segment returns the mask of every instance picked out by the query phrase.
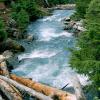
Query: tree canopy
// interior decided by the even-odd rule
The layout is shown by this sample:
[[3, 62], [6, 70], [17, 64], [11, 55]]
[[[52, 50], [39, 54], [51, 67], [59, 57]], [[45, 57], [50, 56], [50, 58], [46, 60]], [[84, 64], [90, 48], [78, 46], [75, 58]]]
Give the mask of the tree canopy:
[[[81, 33], [80, 38], [79, 36], [77, 46], [80, 48], [78, 49], [74, 48], [72, 51], [71, 61], [70, 63], [73, 68], [77, 68], [76, 69], [78, 72], [89, 76], [89, 78], [92, 82], [93, 87], [90, 88], [93, 89], [95, 91], [95, 95], [99, 97], [100, 99], [100, 0], [92, 0], [90, 4], [89, 5], [89, 6], [86, 11], [86, 14], [82, 12], [79, 12], [84, 19], [85, 16], [85, 26], [87, 30], [86, 32]], [[84, 1], [79, 0], [82, 2]], [[86, 7], [85, 5], [83, 8]]]

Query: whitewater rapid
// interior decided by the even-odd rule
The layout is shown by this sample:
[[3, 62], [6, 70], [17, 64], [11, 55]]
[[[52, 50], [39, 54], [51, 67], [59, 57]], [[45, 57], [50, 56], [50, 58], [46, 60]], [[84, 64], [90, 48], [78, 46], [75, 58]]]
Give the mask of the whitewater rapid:
[[[18, 75], [31, 78], [36, 81], [47, 84], [60, 89], [65, 85], [68, 84], [68, 88], [69, 87], [73, 86], [72, 80], [75, 81], [72, 77], [76, 75], [74, 71], [69, 67], [69, 63], [70, 51], [67, 49], [75, 46], [75, 37], [73, 37], [72, 33], [70, 33], [64, 30], [64, 26], [63, 21], [64, 18], [68, 17], [74, 13], [74, 11], [72, 10], [55, 10], [51, 16], [47, 16], [43, 18], [39, 19], [35, 22], [32, 23], [28, 28], [28, 34], [31, 34], [37, 37], [37, 39], [34, 43], [34, 41], [31, 43], [30, 44], [24, 43], [23, 44], [26, 49], [26, 50], [24, 53], [17, 55], [20, 62], [17, 66], [12, 72], [17, 74]], [[86, 85], [88, 77], [85, 77], [82, 75], [77, 74], [78, 77], [82, 85]]]

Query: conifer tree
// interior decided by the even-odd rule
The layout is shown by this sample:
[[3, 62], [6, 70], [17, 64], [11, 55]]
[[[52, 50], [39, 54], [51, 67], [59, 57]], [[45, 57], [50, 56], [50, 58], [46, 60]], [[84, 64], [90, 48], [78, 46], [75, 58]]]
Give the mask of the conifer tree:
[[91, 90], [92, 88], [94, 92], [95, 90], [95, 95], [97, 95], [100, 99], [99, 95], [100, 97], [100, 0], [92, 0], [90, 4], [88, 10], [87, 8], [85, 23], [87, 24], [85, 24], [87, 31], [82, 33], [81, 32], [81, 36], [79, 38], [77, 45], [79, 48], [80, 49], [76, 49], [76, 47], [73, 51], [72, 49], [72, 55], [70, 65], [71, 63], [71, 66], [77, 70], [77, 72], [84, 74], [89, 76], [89, 78], [92, 82], [92, 85]]

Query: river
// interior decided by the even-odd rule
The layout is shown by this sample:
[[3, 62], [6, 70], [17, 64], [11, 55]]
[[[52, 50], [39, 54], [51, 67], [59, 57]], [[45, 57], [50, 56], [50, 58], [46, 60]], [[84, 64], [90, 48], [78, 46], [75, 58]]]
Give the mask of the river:
[[[60, 89], [67, 84], [69, 85], [66, 87], [73, 87], [72, 78], [75, 74], [75, 73], [69, 66], [70, 51], [67, 49], [75, 46], [75, 37], [70, 33], [64, 30], [64, 28], [63, 19], [70, 16], [74, 13], [74, 10], [56, 10], [54, 11], [53, 11], [51, 16], [46, 16], [30, 24], [27, 31], [28, 33], [37, 37], [37, 40], [30, 43], [27, 43], [23, 41], [21, 41], [26, 50], [25, 52], [17, 55], [20, 61], [21, 62], [16, 65], [17, 67], [11, 72], [15, 73], [20, 76], [23, 76], [31, 78], [36, 81], [39, 82], [47, 84], [51, 86], [56, 87]], [[86, 77], [77, 74], [80, 81], [82, 85], [85, 85], [86, 83]]]

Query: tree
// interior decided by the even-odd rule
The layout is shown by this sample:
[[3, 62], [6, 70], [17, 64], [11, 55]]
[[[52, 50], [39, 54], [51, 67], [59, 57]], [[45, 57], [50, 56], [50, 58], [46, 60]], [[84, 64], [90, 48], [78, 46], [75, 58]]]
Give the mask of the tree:
[[86, 11], [91, 0], [83, 0], [85, 1], [81, 0], [76, 0], [76, 8], [77, 14], [76, 12], [77, 17], [84, 18], [86, 13]]
[[19, 0], [16, 2], [12, 2], [11, 6], [12, 4], [12, 10], [17, 13], [20, 12], [21, 9], [23, 9], [28, 13], [30, 21], [31, 20], [33, 20], [38, 18], [44, 15], [45, 13], [46, 12], [42, 11], [40, 7], [35, 0]]
[[[72, 54], [70, 63], [73, 68], [76, 68], [77, 72], [90, 76], [89, 77], [92, 82], [92, 86], [93, 85], [91, 89], [93, 89], [94, 92], [95, 90], [95, 95], [97, 95], [100, 99], [100, 0], [92, 0], [90, 4], [88, 9], [87, 9], [85, 22], [86, 24], [85, 23], [87, 30], [87, 31], [83, 33], [82, 32], [80, 38], [79, 36], [77, 47], [78, 45], [79, 49], [74, 48], [74, 50], [72, 50]], [[84, 14], [81, 12], [80, 12], [80, 13]]]

